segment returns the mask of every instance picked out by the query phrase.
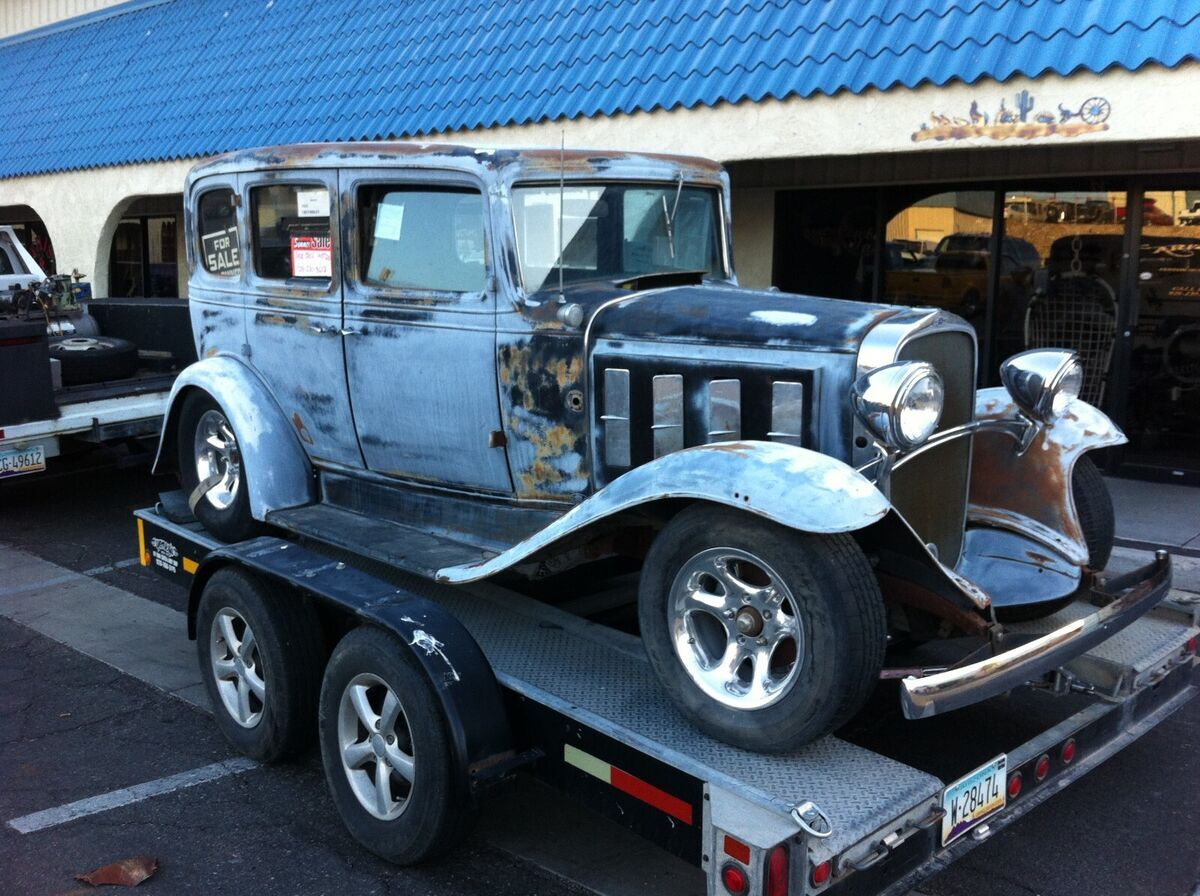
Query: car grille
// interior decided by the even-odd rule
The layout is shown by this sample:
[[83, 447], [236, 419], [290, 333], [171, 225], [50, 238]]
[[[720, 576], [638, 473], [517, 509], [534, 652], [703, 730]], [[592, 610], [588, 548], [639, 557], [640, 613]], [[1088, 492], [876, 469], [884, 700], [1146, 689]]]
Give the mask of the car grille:
[[[891, 478], [891, 501], [925, 542], [934, 544], [942, 563], [954, 567], [962, 548], [971, 463], [971, 437], [963, 436], [924, 452], [896, 469]], [[934, 331], [917, 335], [904, 343], [896, 360], [928, 362], [935, 367], [943, 378], [945, 389], [944, 409], [937, 431], [961, 425], [973, 419], [975, 395], [975, 341], [964, 331]]]

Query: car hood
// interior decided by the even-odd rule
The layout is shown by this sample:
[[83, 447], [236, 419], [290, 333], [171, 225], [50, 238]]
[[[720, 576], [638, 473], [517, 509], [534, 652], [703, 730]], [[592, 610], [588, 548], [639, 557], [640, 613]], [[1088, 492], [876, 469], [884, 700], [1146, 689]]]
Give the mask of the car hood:
[[706, 284], [647, 290], [599, 306], [589, 325], [590, 339], [641, 341], [673, 340], [768, 347], [798, 347], [829, 351], [855, 351], [865, 333], [877, 323], [905, 309], [892, 306], [728, 286]]

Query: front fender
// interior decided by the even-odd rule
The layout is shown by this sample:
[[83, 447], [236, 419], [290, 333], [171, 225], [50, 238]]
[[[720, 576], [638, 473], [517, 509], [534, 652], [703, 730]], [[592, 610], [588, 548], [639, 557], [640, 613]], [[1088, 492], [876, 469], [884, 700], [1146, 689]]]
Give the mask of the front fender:
[[[1088, 563], [1088, 550], [1072, 494], [1072, 473], [1078, 458], [1088, 451], [1123, 444], [1128, 440], [1118, 427], [1101, 411], [1078, 399], [1070, 404], [1061, 416], [1043, 428], [1024, 453], [1019, 454], [1013, 438], [1000, 432], [983, 430], [974, 436], [968, 517], [971, 522], [1016, 531], [1054, 549], [1079, 567]], [[1020, 413], [1005, 388], [1001, 387], [978, 391], [976, 406], [976, 419], [1016, 419]]]
[[436, 577], [441, 582], [462, 583], [485, 578], [513, 566], [563, 538], [610, 516], [662, 499], [706, 500], [756, 514], [790, 528], [815, 534], [857, 531], [885, 517], [891, 504], [866, 477], [840, 461], [815, 451], [773, 442], [745, 441], [708, 444], [671, 453], [627, 472], [544, 529], [493, 558], [477, 563], [440, 569]]
[[316, 500], [312, 467], [297, 435], [268, 389], [258, 375], [237, 356], [222, 354], [200, 360], [184, 369], [176, 379], [169, 400], [153, 471], [158, 474], [174, 469], [176, 437], [180, 406], [192, 390], [208, 393], [221, 407], [236, 433], [248, 484], [251, 514], [261, 521], [269, 511], [309, 504]]

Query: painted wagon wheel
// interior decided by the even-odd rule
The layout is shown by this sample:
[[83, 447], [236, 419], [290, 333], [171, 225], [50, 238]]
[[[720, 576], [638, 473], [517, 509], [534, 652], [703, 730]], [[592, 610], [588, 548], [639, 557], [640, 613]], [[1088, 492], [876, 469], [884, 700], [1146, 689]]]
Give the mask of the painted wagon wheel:
[[1097, 124], [1105, 122], [1111, 114], [1111, 103], [1103, 97], [1093, 97], [1084, 101], [1080, 109], [1080, 119], [1089, 124]]

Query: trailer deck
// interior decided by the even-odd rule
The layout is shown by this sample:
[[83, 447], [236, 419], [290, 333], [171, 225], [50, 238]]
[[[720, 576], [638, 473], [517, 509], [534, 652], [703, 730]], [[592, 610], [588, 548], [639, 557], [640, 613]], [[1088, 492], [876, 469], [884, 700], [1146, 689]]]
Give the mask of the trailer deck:
[[[432, 600], [458, 619], [480, 646], [503, 689], [520, 750], [520, 766], [707, 871], [710, 893], [724, 892], [719, 874], [731, 859], [747, 866], [757, 881], [773, 847], [788, 843], [792, 893], [901, 893], [937, 871], [994, 831], [1012, 822], [1146, 731], [1193, 697], [1200, 683], [1196, 665], [1197, 607], [1181, 604], [1164, 605], [1091, 652], [1056, 681], [1064, 696], [1026, 692], [918, 723], [899, 720], [894, 682], [883, 682], [874, 700], [843, 731], [786, 756], [750, 753], [707, 738], [679, 715], [658, 685], [636, 636], [597, 624], [533, 598], [492, 584], [457, 587], [441, 585], [299, 539], [266, 537], [232, 547], [220, 545], [194, 523], [172, 522], [161, 508], [138, 511], [142, 562], [185, 584], [213, 551], [303, 589], [346, 588], [357, 575], [376, 588]], [[1007, 766], [1005, 807], [981, 824], [949, 834], [942, 796], [955, 779], [1002, 756]], [[1052, 619], [1010, 627], [1032, 635], [1085, 611], [1070, 606]], [[1018, 774], [1023, 784], [1014, 796], [1011, 783]], [[824, 866], [828, 879], [815, 884]]]

